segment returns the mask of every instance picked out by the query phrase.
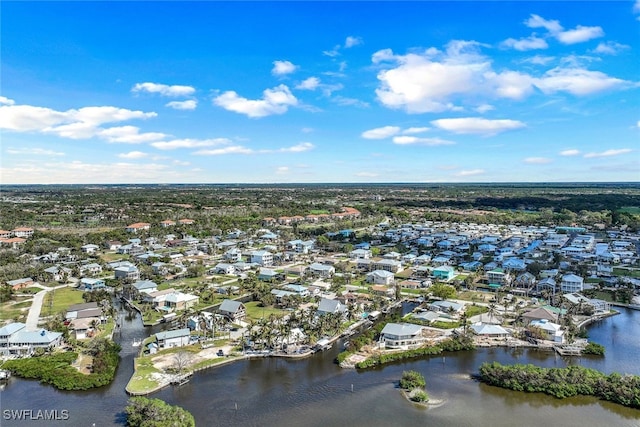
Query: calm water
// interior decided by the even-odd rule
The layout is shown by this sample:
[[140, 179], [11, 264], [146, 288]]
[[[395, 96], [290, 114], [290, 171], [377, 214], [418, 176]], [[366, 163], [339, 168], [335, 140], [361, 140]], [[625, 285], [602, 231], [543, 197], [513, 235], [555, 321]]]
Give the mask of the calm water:
[[[532, 363], [542, 366], [564, 366], [571, 362], [610, 372], [640, 374], [640, 367], [637, 362], [640, 351], [640, 313], [624, 309], [621, 314], [590, 326], [590, 338], [607, 346], [606, 358], [562, 358], [550, 353], [527, 350], [487, 349], [392, 365], [376, 370], [362, 372], [341, 369], [333, 363], [336, 349], [297, 361], [273, 358], [245, 361], [198, 373], [189, 383], [179, 388], [167, 388], [151, 396], [185, 407], [194, 415], [198, 426], [399, 426], [515, 426], [640, 426], [640, 410], [634, 410], [588, 398], [558, 400], [544, 395], [519, 393], [486, 386], [469, 379], [469, 374], [475, 373], [482, 362], [496, 360], [503, 363]], [[123, 359], [114, 384], [89, 392], [62, 392], [36, 382], [14, 378], [0, 394], [0, 408], [5, 409], [68, 409], [69, 421], [16, 421], [0, 420], [1, 426], [93, 426], [122, 425], [122, 411], [128, 400], [124, 388], [132, 372], [132, 362], [136, 349], [129, 344], [135, 339], [147, 336], [151, 331], [141, 329], [139, 317], [125, 322], [122, 333]], [[427, 389], [432, 398], [445, 400], [441, 406], [423, 409], [405, 400], [396, 386], [403, 370], [414, 369], [424, 374], [427, 380]]]

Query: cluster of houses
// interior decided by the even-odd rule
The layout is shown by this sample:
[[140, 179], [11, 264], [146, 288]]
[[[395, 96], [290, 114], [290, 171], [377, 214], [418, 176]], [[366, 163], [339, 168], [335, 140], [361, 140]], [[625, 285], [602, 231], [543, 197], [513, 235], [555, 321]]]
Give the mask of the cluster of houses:
[[[184, 218], [176, 221], [168, 219], [160, 222], [159, 225], [164, 228], [171, 227], [178, 225], [191, 225], [195, 223], [195, 220], [191, 219]], [[136, 233], [152, 229], [151, 228], [151, 224], [143, 222], [138, 222], [128, 225], [125, 229], [126, 231], [132, 233]]]
[[21, 245], [26, 242], [27, 239], [33, 235], [34, 229], [26, 227], [19, 227], [10, 231], [4, 230], [0, 230], [0, 246], [9, 247], [16, 249]]
[[351, 207], [343, 207], [341, 212], [338, 212], [330, 214], [309, 214], [305, 216], [296, 215], [294, 216], [282, 216], [277, 218], [267, 217], [263, 219], [264, 226], [270, 226], [278, 224], [281, 225], [289, 225], [304, 222], [314, 223], [330, 221], [356, 218], [360, 216], [360, 212], [356, 209]]

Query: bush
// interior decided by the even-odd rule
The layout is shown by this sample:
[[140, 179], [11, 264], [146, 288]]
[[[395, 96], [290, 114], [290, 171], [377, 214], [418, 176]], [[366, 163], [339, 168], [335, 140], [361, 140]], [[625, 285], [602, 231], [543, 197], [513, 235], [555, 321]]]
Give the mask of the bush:
[[429, 400], [429, 397], [427, 392], [423, 390], [416, 389], [411, 393], [410, 398], [412, 401], [417, 402], [425, 402]]
[[424, 388], [426, 384], [425, 379], [423, 375], [416, 371], [410, 370], [412, 371], [404, 371], [401, 378], [400, 383], [400, 388], [407, 390], [411, 390], [415, 388]]
[[593, 355], [604, 356], [605, 352], [605, 347], [602, 345], [593, 342], [589, 342], [583, 350], [583, 354], [589, 354]]
[[186, 410], [178, 406], [172, 406], [159, 399], [151, 399], [143, 397], [133, 397], [129, 399], [125, 412], [127, 415], [127, 425], [130, 427], [195, 427], [195, 420], [192, 414]]

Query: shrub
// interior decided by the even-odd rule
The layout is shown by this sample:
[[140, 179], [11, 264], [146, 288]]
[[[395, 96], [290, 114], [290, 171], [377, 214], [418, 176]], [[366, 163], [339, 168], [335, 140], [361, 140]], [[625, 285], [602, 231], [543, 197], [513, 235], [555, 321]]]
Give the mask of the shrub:
[[410, 399], [415, 402], [425, 402], [429, 400], [429, 397], [427, 392], [423, 390], [416, 389], [415, 391], [414, 389], [410, 396]]
[[589, 342], [583, 350], [583, 354], [589, 354], [593, 355], [604, 356], [605, 352], [605, 347], [602, 345], [593, 342]]
[[412, 371], [404, 371], [401, 378], [400, 383], [400, 387], [406, 390], [411, 390], [415, 388], [424, 388], [426, 384], [425, 379], [423, 375], [416, 371], [410, 370]]

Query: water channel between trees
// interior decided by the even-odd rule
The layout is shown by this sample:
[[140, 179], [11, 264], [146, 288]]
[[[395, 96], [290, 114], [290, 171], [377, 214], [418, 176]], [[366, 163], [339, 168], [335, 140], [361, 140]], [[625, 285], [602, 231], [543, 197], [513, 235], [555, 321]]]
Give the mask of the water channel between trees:
[[[196, 373], [190, 382], [182, 386], [167, 388], [151, 396], [182, 406], [193, 414], [198, 426], [403, 426], [430, 425], [443, 427], [486, 426], [497, 427], [518, 425], [526, 427], [543, 426], [581, 427], [594, 426], [640, 426], [640, 411], [586, 397], [559, 400], [545, 395], [520, 393], [488, 386], [470, 379], [468, 375], [476, 373], [481, 363], [494, 360], [504, 364], [533, 363], [540, 366], [557, 367], [578, 364], [608, 373], [616, 372], [640, 375], [640, 312], [621, 308], [621, 314], [589, 326], [590, 339], [606, 346], [606, 357], [563, 358], [552, 353], [526, 349], [490, 348], [389, 365], [379, 369], [361, 371], [340, 369], [333, 361], [339, 350], [340, 342], [332, 349], [302, 360], [271, 358], [246, 360]], [[121, 363], [113, 384], [96, 390], [80, 392], [64, 392], [34, 381], [12, 378], [0, 394], [1, 426], [111, 426], [124, 424], [123, 410], [128, 397], [124, 389], [133, 371], [133, 359], [139, 348], [131, 346], [132, 342], [146, 337], [159, 329], [143, 328], [138, 314], [124, 312], [120, 339], [122, 346]], [[426, 377], [428, 393], [435, 399], [444, 399], [444, 405], [425, 409], [408, 402], [397, 387], [403, 370], [417, 370]], [[19, 421], [7, 419], [6, 410], [68, 410], [68, 420], [48, 421], [37, 420]]]

